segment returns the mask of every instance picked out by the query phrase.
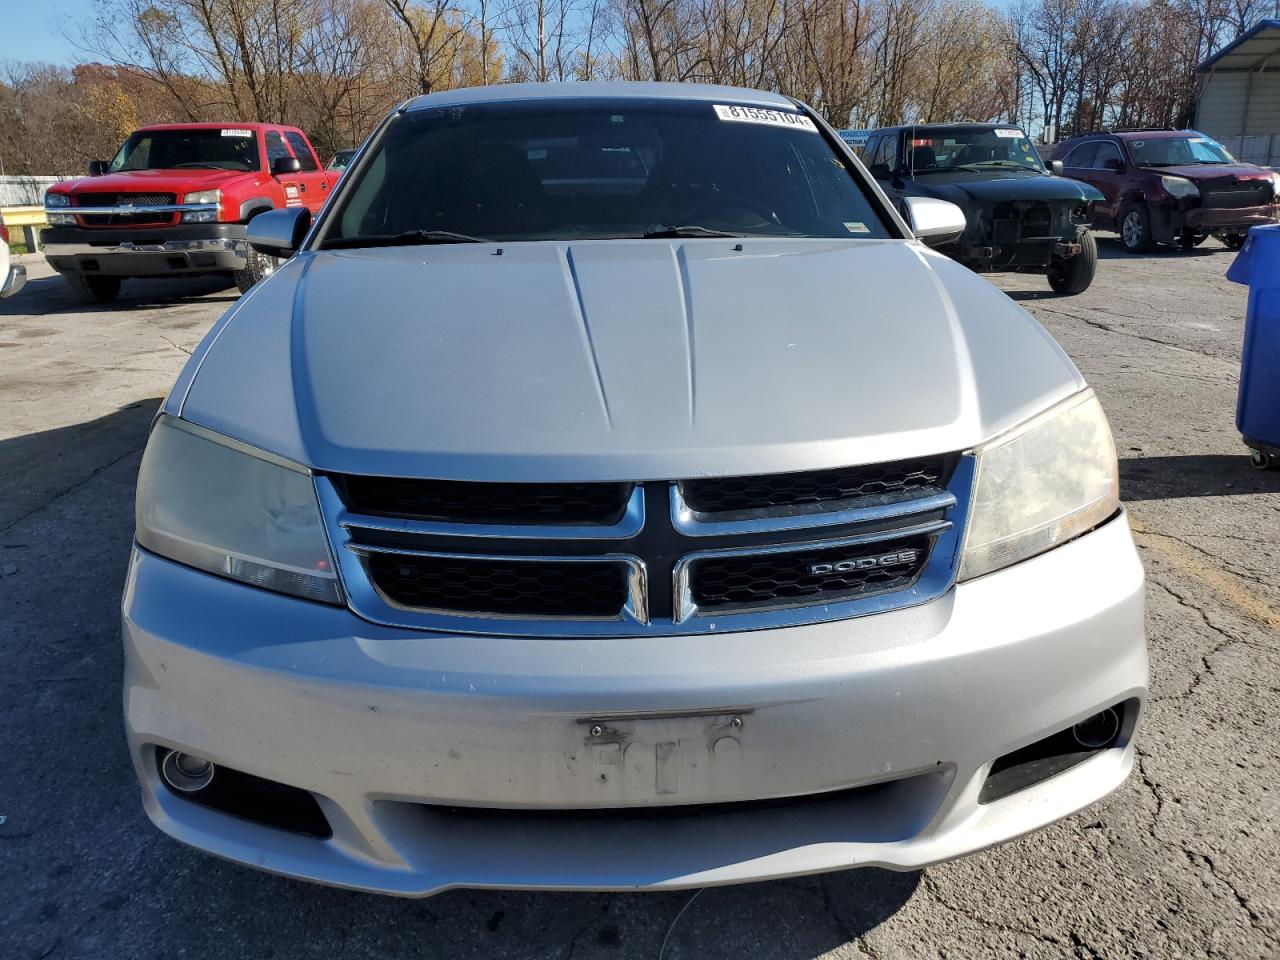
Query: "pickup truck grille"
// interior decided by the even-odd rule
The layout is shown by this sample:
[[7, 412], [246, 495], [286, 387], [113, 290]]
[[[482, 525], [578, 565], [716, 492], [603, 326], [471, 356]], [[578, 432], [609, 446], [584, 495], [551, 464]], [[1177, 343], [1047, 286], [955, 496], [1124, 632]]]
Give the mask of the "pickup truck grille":
[[872, 465], [764, 476], [616, 483], [482, 483], [337, 475], [317, 476], [317, 491], [352, 609], [373, 622], [432, 630], [526, 636], [634, 636], [751, 629], [835, 620], [933, 599], [949, 588], [954, 578], [973, 474], [973, 458], [949, 454]]
[[[123, 193], [95, 192], [77, 194], [74, 199], [76, 206], [97, 207], [127, 204], [139, 207], [173, 205], [177, 195], [170, 193]], [[83, 215], [79, 217], [85, 226], [113, 226], [171, 224], [177, 216], [172, 213], [144, 213], [128, 215]]]

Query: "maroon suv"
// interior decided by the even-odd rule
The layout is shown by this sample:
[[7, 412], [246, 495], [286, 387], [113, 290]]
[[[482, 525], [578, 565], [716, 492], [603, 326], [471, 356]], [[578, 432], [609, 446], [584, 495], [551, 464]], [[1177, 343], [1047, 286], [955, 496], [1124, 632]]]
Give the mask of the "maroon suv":
[[1250, 226], [1277, 222], [1280, 176], [1265, 168], [1236, 160], [1218, 142], [1193, 130], [1144, 130], [1087, 134], [1064, 141], [1055, 148], [1052, 159], [1061, 161], [1067, 177], [1090, 183], [1101, 191], [1105, 199], [1094, 206], [1093, 227], [1118, 232], [1126, 249], [1134, 253], [1150, 250], [1156, 243], [1195, 247], [1212, 234], [1234, 250], [1241, 246]]

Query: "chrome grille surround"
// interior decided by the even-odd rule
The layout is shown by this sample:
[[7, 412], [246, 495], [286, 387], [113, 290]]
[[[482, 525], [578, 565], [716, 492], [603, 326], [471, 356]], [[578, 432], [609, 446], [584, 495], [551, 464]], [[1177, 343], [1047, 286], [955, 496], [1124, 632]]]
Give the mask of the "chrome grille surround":
[[[972, 455], [957, 456], [945, 489], [931, 488], [911, 495], [876, 497], [834, 503], [823, 509], [808, 505], [796, 509], [740, 512], [720, 522], [688, 510], [676, 481], [636, 482], [623, 516], [614, 524], [474, 524], [416, 520], [350, 513], [334, 480], [317, 473], [316, 488], [338, 569], [351, 609], [366, 620], [384, 625], [444, 633], [539, 637], [650, 636], [753, 630], [841, 620], [921, 604], [942, 596], [954, 584], [967, 517], [974, 471]], [[451, 557], [499, 562], [617, 562], [627, 567], [628, 596], [615, 617], [573, 617], [475, 613], [402, 606], [390, 600], [370, 577], [366, 560], [372, 553]], [[904, 541], [923, 538], [929, 543], [928, 558], [908, 585], [845, 600], [700, 611], [692, 598], [689, 575], [701, 559], [768, 553], [776, 554], [881, 544], [887, 553]]]

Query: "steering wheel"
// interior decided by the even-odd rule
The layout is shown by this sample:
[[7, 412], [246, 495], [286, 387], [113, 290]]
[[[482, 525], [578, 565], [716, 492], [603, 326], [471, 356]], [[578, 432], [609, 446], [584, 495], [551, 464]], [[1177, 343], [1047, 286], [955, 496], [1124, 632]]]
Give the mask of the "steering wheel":
[[[699, 204], [688, 211], [685, 219], [691, 223], [701, 223], [702, 219], [717, 211], [745, 210], [758, 215], [761, 219], [755, 224], [733, 224], [737, 226], [781, 225], [773, 210], [764, 203], [754, 198], [731, 195], [712, 199]], [[719, 223], [733, 223], [729, 220], [718, 218]], [[712, 221], [717, 221], [717, 217], [709, 216]]]

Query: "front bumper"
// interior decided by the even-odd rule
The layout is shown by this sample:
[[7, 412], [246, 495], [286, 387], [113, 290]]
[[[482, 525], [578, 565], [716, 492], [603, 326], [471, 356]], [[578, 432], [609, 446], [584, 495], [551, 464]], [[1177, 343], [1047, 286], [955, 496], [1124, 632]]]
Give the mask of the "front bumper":
[[[1133, 731], [1147, 686], [1142, 570], [1123, 517], [1082, 538], [1013, 568], [964, 584], [930, 604], [841, 622], [734, 634], [567, 640], [440, 635], [372, 625], [341, 609], [292, 599], [222, 580], [135, 550], [124, 599], [125, 713], [129, 741], [148, 814], [168, 834], [211, 853], [280, 873], [358, 889], [421, 896], [456, 886], [573, 889], [679, 888], [864, 866], [915, 869], [1012, 839], [1074, 812], [1118, 787], [1131, 769]], [[299, 835], [197, 805], [166, 788], [155, 770], [159, 748], [174, 748], [314, 794], [333, 831], [329, 840]], [[989, 804], [977, 800], [992, 761], [1121, 701], [1134, 702], [1119, 742], [1061, 774]]]
[[1280, 207], [1274, 204], [1266, 204], [1254, 207], [1232, 208], [1202, 207], [1199, 200], [1192, 199], [1151, 204], [1151, 227], [1154, 238], [1161, 243], [1173, 243], [1184, 229], [1197, 233], [1245, 233], [1252, 226], [1277, 223]]
[[232, 271], [245, 268], [247, 249], [244, 224], [211, 223], [174, 226], [115, 228], [50, 227], [42, 231], [41, 238], [46, 258], [52, 267], [59, 272], [128, 277], [148, 277]]

